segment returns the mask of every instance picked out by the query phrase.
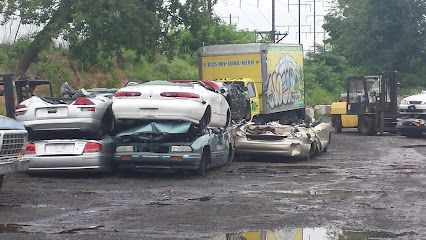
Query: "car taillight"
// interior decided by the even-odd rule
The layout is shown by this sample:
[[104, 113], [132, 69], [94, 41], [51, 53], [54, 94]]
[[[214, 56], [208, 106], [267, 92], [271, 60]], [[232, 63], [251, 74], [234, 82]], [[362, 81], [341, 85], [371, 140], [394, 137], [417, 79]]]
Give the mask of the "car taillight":
[[24, 109], [22, 108], [27, 108], [27, 106], [22, 104], [17, 105], [15, 106], [15, 110]]
[[101, 144], [97, 142], [86, 142], [83, 152], [100, 152], [102, 149], [102, 144]]
[[186, 92], [162, 92], [160, 95], [160, 96], [167, 97], [186, 98], [200, 98], [200, 95], [194, 93]]
[[94, 105], [94, 104], [91, 100], [84, 97], [78, 97], [73, 104], [74, 105]]
[[33, 143], [28, 143], [25, 148], [24, 153], [25, 154], [35, 154], [36, 150], [35, 148], [35, 144]]
[[141, 96], [141, 93], [139, 92], [135, 92], [123, 91], [120, 91], [116, 92], [114, 96], [117, 97], [132, 97]]

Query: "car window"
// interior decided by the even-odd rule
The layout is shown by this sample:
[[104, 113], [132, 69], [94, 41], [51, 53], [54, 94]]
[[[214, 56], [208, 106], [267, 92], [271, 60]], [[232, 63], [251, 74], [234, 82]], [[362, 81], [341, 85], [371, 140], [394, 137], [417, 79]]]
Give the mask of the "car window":
[[247, 86], [247, 97], [250, 98], [254, 97], [256, 96], [255, 89], [253, 83], [248, 83]]

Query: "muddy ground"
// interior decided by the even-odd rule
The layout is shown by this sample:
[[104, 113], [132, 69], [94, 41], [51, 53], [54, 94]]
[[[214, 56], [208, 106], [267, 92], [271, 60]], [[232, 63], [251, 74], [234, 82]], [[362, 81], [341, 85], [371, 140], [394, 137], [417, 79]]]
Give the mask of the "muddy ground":
[[206, 178], [179, 174], [151, 174], [133, 173], [108, 176], [103, 175], [61, 174], [31, 177], [24, 174], [18, 174], [7, 178], [0, 196], [0, 239], [202, 239], [243, 239], [251, 234], [241, 232], [251, 230], [269, 230], [276, 235], [294, 234], [289, 239], [426, 239], [426, 139], [408, 139], [400, 136], [372, 137], [361, 136], [353, 132], [348, 132], [334, 136], [328, 151], [311, 160], [286, 160], [282, 162], [267, 162], [268, 156], [251, 158], [262, 162], [236, 162], [228, 167], [209, 171]]

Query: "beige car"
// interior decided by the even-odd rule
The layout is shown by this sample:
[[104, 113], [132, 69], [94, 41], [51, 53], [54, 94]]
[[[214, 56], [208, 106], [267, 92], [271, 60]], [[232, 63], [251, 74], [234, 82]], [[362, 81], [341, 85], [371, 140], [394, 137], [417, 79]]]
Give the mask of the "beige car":
[[326, 151], [331, 138], [331, 124], [327, 123], [321, 123], [314, 126], [303, 124], [293, 126], [289, 125], [283, 125], [276, 122], [266, 124], [262, 125], [251, 123], [238, 126], [235, 130], [235, 152], [239, 155], [245, 155], [262, 154], [275, 156], [290, 157], [310, 158], [313, 154]]

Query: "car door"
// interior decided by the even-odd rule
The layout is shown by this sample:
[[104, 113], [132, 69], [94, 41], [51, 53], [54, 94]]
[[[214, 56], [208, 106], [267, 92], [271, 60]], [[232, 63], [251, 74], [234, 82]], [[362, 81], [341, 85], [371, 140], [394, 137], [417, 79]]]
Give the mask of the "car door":
[[211, 163], [212, 167], [216, 167], [224, 165], [227, 159], [227, 147], [225, 138], [224, 133], [224, 131], [219, 129], [211, 129], [210, 140], [210, 145], [212, 156]]

